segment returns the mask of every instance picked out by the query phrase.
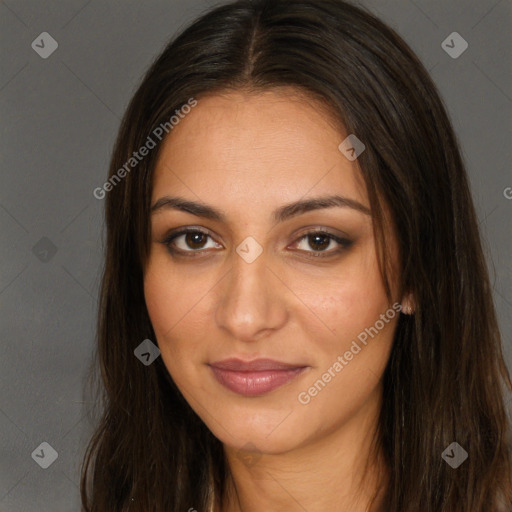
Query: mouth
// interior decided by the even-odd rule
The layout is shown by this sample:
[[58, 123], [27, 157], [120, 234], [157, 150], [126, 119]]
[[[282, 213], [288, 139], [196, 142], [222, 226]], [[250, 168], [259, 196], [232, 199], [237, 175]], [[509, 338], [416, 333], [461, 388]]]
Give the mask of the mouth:
[[269, 359], [259, 359], [249, 362], [245, 362], [239, 359], [228, 359], [208, 364], [209, 365], [217, 381], [232, 392], [246, 396], [258, 396], [263, 395], [286, 384], [305, 371], [309, 367], [304, 365], [295, 365], [281, 362]]

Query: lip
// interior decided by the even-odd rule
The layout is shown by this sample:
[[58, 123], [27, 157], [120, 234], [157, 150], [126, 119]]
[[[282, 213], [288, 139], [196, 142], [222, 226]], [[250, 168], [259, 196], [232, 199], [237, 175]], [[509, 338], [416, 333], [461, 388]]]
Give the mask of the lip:
[[219, 383], [235, 393], [247, 396], [256, 396], [265, 394], [286, 384], [306, 370], [309, 366], [289, 364], [270, 359], [259, 359], [248, 362], [233, 358], [209, 364], [215, 377]]

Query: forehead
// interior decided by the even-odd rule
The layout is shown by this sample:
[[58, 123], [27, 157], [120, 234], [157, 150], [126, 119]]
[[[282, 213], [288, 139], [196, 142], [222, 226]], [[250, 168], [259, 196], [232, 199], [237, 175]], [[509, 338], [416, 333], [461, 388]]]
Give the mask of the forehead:
[[364, 184], [356, 161], [352, 162], [343, 156], [337, 147], [348, 134], [321, 102], [290, 89], [284, 88], [260, 93], [231, 92], [199, 98], [197, 104], [173, 129], [163, 142], [153, 177], [153, 202], [164, 194], [178, 194], [190, 198], [223, 205], [229, 204], [241, 206], [248, 201], [262, 206], [268, 203], [269, 207], [303, 197], [337, 193], [367, 204]]

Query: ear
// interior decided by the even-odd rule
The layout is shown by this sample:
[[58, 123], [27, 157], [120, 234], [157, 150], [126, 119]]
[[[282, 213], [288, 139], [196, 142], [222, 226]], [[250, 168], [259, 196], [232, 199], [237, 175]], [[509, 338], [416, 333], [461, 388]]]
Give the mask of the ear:
[[414, 297], [412, 293], [408, 293], [402, 298], [401, 305], [401, 311], [403, 314], [410, 315], [414, 314], [415, 310], [415, 301]]

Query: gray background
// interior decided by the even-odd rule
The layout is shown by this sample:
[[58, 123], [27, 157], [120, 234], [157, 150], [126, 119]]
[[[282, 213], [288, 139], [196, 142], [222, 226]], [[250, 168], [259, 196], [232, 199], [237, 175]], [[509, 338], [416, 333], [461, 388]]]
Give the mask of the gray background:
[[[213, 1], [161, 1], [79, 0], [67, 1], [7, 0], [0, 4], [1, 71], [0, 76], [0, 113], [2, 121], [0, 152], [2, 175], [0, 198], [1, 248], [0, 296], [2, 330], [0, 370], [0, 512], [79, 511], [79, 464], [92, 426], [85, 410], [83, 392], [84, 378], [93, 348], [97, 293], [101, 269], [103, 201], [93, 198], [92, 190], [105, 182], [109, 157], [123, 111], [150, 61], [158, 54], [172, 34], [211, 5]], [[439, 87], [460, 140], [469, 172], [491, 270], [494, 266], [495, 301], [499, 312], [508, 364], [512, 366], [511, 319], [511, 202], [503, 192], [512, 185], [510, 136], [512, 115], [511, 34], [512, 0], [417, 0], [361, 1], [400, 33], [422, 59]], [[452, 59], [440, 45], [453, 31], [459, 32], [470, 46], [458, 59]], [[30, 45], [43, 32], [49, 32], [58, 43], [58, 48], [47, 60], [40, 57]], [[47, 469], [40, 468], [31, 455], [45, 441], [58, 452], [58, 459]]]

